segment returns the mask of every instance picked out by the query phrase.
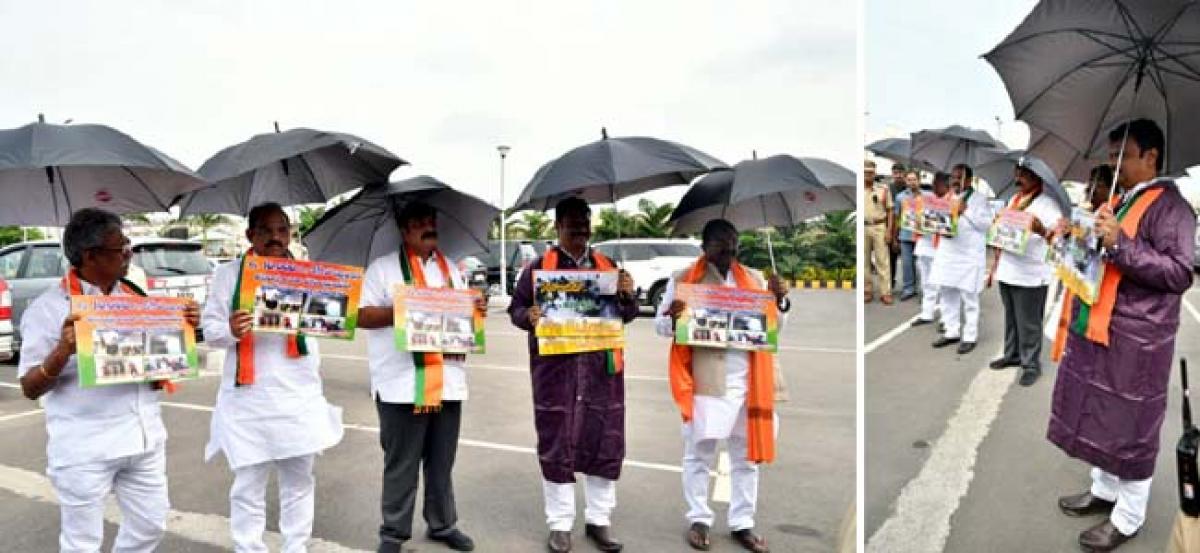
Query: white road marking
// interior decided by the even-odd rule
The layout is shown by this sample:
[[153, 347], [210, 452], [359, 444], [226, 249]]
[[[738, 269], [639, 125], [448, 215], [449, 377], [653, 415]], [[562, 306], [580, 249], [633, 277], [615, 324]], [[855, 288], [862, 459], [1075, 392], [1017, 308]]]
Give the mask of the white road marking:
[[1200, 311], [1190, 303], [1187, 298], [1186, 295], [1182, 296], [1183, 305], [1197, 322], [1200, 323]]
[[[168, 511], [167, 532], [191, 541], [232, 550], [229, 518], [219, 515], [172, 510]], [[41, 474], [17, 468], [0, 465], [0, 488], [26, 498], [44, 503], [57, 504], [57, 497], [47, 477]], [[308, 551], [328, 553], [366, 553], [365, 551], [346, 547], [336, 543], [312, 537], [308, 543]], [[106, 502], [105, 519], [112, 524], [120, 524], [121, 514], [111, 495]], [[276, 551], [281, 549], [282, 539], [280, 533], [268, 531], [263, 535], [269, 548]]]
[[919, 474], [903, 488], [897, 500], [894, 514], [880, 526], [867, 543], [866, 552], [871, 553], [902, 551], [916, 553], [942, 553], [950, 532], [950, 522], [973, 478], [978, 449], [998, 414], [1003, 398], [1013, 381], [1012, 373], [1005, 371], [980, 370], [972, 381], [944, 432], [935, 443]]
[[729, 503], [732, 494], [731, 475], [730, 477], [731, 465], [729, 454], [726, 450], [721, 450], [718, 458], [717, 475], [712, 491], [712, 501], [722, 503]]
[[905, 331], [912, 327], [912, 323], [918, 319], [917, 315], [914, 316], [891, 330], [865, 346], [863, 352], [864, 355], [869, 354], [876, 349], [899, 335]]
[[32, 410], [16, 413], [0, 416], [0, 422], [3, 422], [24, 417], [42, 413], [44, 411], [41, 409], [34, 409]]
[[15, 383], [4, 382], [0, 382], [0, 387], [5, 387], [9, 388], [20, 389], [20, 385]]
[[857, 349], [821, 347], [817, 346], [792, 346], [782, 345], [777, 348], [781, 351], [791, 351], [809, 353], [822, 353], [845, 354], [857, 354]]

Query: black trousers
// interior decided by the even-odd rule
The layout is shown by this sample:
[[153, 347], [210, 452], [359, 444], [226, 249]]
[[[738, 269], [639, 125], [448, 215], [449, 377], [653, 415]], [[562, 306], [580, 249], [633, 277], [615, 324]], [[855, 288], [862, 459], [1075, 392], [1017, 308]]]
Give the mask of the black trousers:
[[1043, 315], [1049, 286], [1027, 287], [1010, 285], [1000, 282], [1000, 293], [1005, 313], [1005, 322], [1004, 359], [1011, 361], [1018, 361], [1023, 368], [1040, 369], [1040, 359], [1043, 340]]
[[383, 521], [379, 531], [381, 543], [401, 543], [411, 538], [419, 473], [424, 473], [424, 493], [423, 516], [431, 534], [442, 534], [454, 528], [457, 518], [451, 479], [459, 435], [462, 404], [458, 401], [444, 401], [440, 412], [419, 414], [414, 413], [414, 405], [385, 403], [376, 398], [376, 405], [380, 423], [380, 441], [384, 454], [384, 464], [381, 508]]

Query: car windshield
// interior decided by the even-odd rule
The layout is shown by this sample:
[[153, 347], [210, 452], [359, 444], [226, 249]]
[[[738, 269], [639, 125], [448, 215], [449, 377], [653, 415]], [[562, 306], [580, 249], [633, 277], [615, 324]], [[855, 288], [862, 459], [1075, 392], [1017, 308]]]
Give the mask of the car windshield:
[[135, 262], [151, 277], [164, 277], [186, 275], [205, 275], [211, 273], [211, 266], [201, 252], [201, 246], [194, 244], [148, 244], [134, 247]]
[[677, 257], [697, 257], [701, 255], [702, 251], [700, 247], [694, 244], [686, 243], [664, 243], [662, 244], [655, 244], [652, 246], [658, 256]]

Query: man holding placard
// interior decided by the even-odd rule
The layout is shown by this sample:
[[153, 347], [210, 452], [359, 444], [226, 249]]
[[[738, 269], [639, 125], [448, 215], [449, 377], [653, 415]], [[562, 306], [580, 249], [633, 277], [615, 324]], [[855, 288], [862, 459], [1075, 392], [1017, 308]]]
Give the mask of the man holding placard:
[[996, 248], [996, 260], [987, 279], [988, 287], [994, 280], [999, 282], [1001, 298], [1005, 312], [1005, 335], [1002, 356], [990, 362], [989, 366], [996, 370], [1014, 366], [1021, 367], [1019, 385], [1031, 386], [1041, 375], [1040, 359], [1043, 336], [1043, 317], [1048, 289], [1053, 276], [1051, 267], [1046, 261], [1046, 237], [1051, 229], [1056, 228], [1064, 215], [1060, 207], [1045, 190], [1047, 186], [1057, 186], [1057, 179], [1052, 169], [1043, 161], [1033, 156], [1021, 157], [1016, 170], [1017, 191], [1006, 208], [998, 214], [989, 235], [989, 244]]
[[[768, 552], [766, 540], [754, 532], [759, 471], [758, 464], [774, 461], [777, 421], [773, 408], [776, 397], [775, 358], [769, 348], [755, 349], [731, 336], [728, 347], [711, 347], [716, 340], [708, 341], [709, 347], [688, 347], [691, 336], [678, 334], [680, 325], [705, 327], [688, 329], [706, 339], [709, 332], [739, 333], [758, 325], [739, 323], [739, 317], [747, 321], [752, 313], [762, 310], [768, 329], [778, 332], [778, 313], [790, 310], [786, 283], [775, 274], [767, 282], [759, 272], [737, 263], [738, 235], [736, 228], [723, 218], [708, 222], [701, 233], [703, 254], [690, 268], [676, 273], [667, 285], [655, 322], [658, 334], [676, 338], [669, 357], [672, 395], [683, 417], [683, 489], [688, 508], [687, 542], [694, 548], [707, 550], [711, 545], [709, 535], [715, 516], [708, 503], [709, 474], [715, 467], [719, 440], [727, 440], [732, 466], [732, 494], [727, 521], [734, 540], [749, 551]], [[701, 305], [692, 305], [682, 298], [707, 292], [713, 297], [730, 289], [745, 293], [717, 296]], [[748, 302], [754, 294], [766, 299], [765, 305]], [[696, 317], [704, 317], [703, 325], [697, 325]]]
[[[359, 325], [367, 330], [371, 386], [380, 422], [380, 440], [384, 455], [383, 487], [381, 500], [380, 553], [399, 552], [402, 544], [410, 539], [420, 473], [424, 473], [424, 514], [428, 537], [461, 552], [474, 550], [472, 539], [456, 527], [458, 519], [451, 477], [457, 450], [463, 403], [469, 398], [464, 353], [443, 353], [433, 339], [418, 343], [397, 340], [397, 329], [412, 331], [415, 325], [434, 332], [434, 317], [418, 322], [396, 312], [397, 296], [411, 289], [449, 289], [469, 291], [454, 262], [448, 261], [438, 248], [437, 213], [431, 206], [414, 200], [399, 207], [394, 214], [402, 242], [400, 250], [373, 260], [367, 269]], [[486, 312], [486, 302], [477, 294], [473, 308], [481, 314]]]
[[[105, 498], [112, 489], [121, 512], [121, 524], [112, 548], [125, 552], [154, 552], [163, 536], [169, 507], [165, 454], [166, 431], [162, 421], [156, 389], [164, 387], [158, 383], [134, 383], [82, 388], [77, 361], [75, 322], [79, 315], [71, 313], [71, 296], [145, 296], [141, 290], [125, 279], [133, 255], [129, 240], [123, 235], [121, 218], [103, 210], [88, 208], [75, 212], [63, 233], [63, 252], [71, 266], [60, 285], [50, 287], [29, 305], [21, 319], [23, 341], [17, 374], [25, 397], [41, 400], [46, 413], [48, 475], [60, 503], [60, 551], [99, 551], [103, 542]], [[190, 301], [183, 318], [192, 328], [199, 323], [199, 306]]]
[[956, 199], [950, 214], [955, 230], [954, 236], [943, 236], [932, 265], [930, 279], [938, 288], [944, 335], [932, 344], [935, 349], [958, 343], [958, 354], [967, 354], [976, 347], [979, 315], [979, 294], [983, 287], [986, 263], [986, 246], [985, 235], [992, 221], [991, 212], [986, 197], [976, 189], [972, 182], [973, 172], [968, 165], [960, 164], [953, 167], [951, 173], [951, 187], [962, 191]]
[[895, 198], [896, 220], [900, 222], [894, 226], [892, 241], [900, 244], [900, 256], [902, 267], [902, 290], [899, 300], [903, 302], [916, 296], [917, 276], [916, 271], [914, 226], [917, 219], [916, 214], [916, 206], [922, 195], [919, 173], [915, 170], [907, 170], [903, 177], [905, 188], [897, 194]]
[[[922, 232], [918, 234], [914, 250], [921, 289], [921, 309], [919, 315], [913, 322], [913, 327], [932, 323], [936, 315], [938, 303], [938, 287], [932, 283], [930, 278], [931, 268], [940, 243], [941, 237], [933, 232]], [[933, 189], [932, 193], [924, 192], [917, 198], [922, 204], [931, 198], [946, 199], [950, 191], [949, 181], [950, 175], [943, 172], [938, 172], [934, 175], [932, 185]], [[923, 210], [923, 206], [918, 205], [918, 210]]]
[[[339, 443], [343, 436], [342, 411], [324, 399], [318, 342], [300, 335], [268, 332], [262, 322], [273, 317], [286, 321], [288, 327], [299, 328], [303, 310], [297, 291], [282, 291], [275, 295], [248, 293], [255, 302], [247, 302], [248, 265], [288, 259], [291, 235], [289, 218], [278, 203], [265, 203], [250, 209], [246, 237], [251, 244], [250, 251], [216, 269], [203, 314], [202, 327], [209, 346], [226, 349], [224, 372], [211, 422], [210, 439], [204, 454], [207, 461], [222, 452], [235, 476], [230, 493], [230, 527], [236, 552], [265, 552], [266, 492], [271, 471], [276, 473], [279, 491], [279, 526], [285, 552], [304, 550], [313, 528], [315, 497], [314, 463], [317, 454]], [[257, 306], [260, 298], [267, 306], [247, 308], [247, 303]]]
[[[635, 319], [639, 311], [631, 277], [607, 257], [589, 247], [591, 232], [590, 208], [584, 200], [574, 197], [559, 201], [554, 210], [558, 244], [528, 266], [520, 276], [508, 311], [513, 324], [529, 333], [529, 349], [539, 458], [542, 474], [546, 516], [550, 531], [547, 547], [554, 552], [571, 551], [571, 533], [575, 518], [575, 473], [585, 473], [586, 535], [603, 551], [620, 551], [623, 545], [610, 535], [610, 516], [616, 504], [616, 486], [625, 453], [623, 363], [623, 325]], [[590, 330], [598, 331], [591, 336], [572, 333], [571, 311], [581, 312]], [[542, 287], [535, 287], [535, 273], [539, 278]], [[571, 279], [570, 273], [575, 271], [581, 278]], [[618, 332], [611, 333], [614, 322]]]

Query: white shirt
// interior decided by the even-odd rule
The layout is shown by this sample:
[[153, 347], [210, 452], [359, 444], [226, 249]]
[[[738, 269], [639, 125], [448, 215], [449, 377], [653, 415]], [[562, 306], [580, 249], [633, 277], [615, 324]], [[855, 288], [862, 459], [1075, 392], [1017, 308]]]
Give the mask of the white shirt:
[[[1021, 255], [1008, 251], [1002, 251], [996, 270], [995, 279], [1000, 282], [1015, 286], [1030, 287], [1047, 286], [1053, 278], [1052, 268], [1045, 260], [1047, 246], [1044, 238], [1031, 232], [1025, 254]], [[1024, 211], [1031, 213], [1047, 230], [1056, 227], [1064, 215], [1057, 203], [1048, 194], [1039, 194]]]
[[317, 453], [339, 443], [344, 433], [341, 408], [328, 404], [323, 394], [323, 383], [319, 372], [320, 358], [319, 339], [306, 338], [307, 355], [292, 359], [286, 355], [286, 335], [259, 333], [254, 334], [255, 383], [236, 387], [237, 341], [231, 333], [229, 322], [234, 291], [242, 261], [238, 258], [217, 267], [214, 273], [210, 291], [202, 315], [201, 324], [207, 345], [226, 350], [223, 374], [210, 427], [210, 438], [205, 450], [206, 462], [222, 451], [233, 469], [269, 461]]
[[956, 237], [942, 237], [933, 261], [930, 276], [931, 284], [956, 288], [971, 293], [981, 292], [984, 283], [986, 263], [986, 233], [992, 221], [992, 213], [984, 194], [976, 190], [969, 198], [965, 207], [958, 220]]
[[[914, 255], [918, 257], [933, 257], [936, 252], [934, 245], [934, 233], [921, 233], [920, 237], [917, 241], [914, 250]], [[922, 192], [922, 198], [926, 199], [936, 197], [933, 193], [927, 192]]]
[[[412, 352], [397, 350], [395, 342], [394, 327], [390, 325], [382, 328], [364, 330], [367, 334], [372, 396], [385, 403], [410, 404], [415, 402], [415, 369]], [[364, 279], [361, 306], [393, 308], [393, 285], [404, 282], [398, 251], [375, 259], [368, 267]], [[444, 360], [442, 401], [463, 401], [468, 399], [467, 381], [463, 363], [449, 356]], [[431, 256], [421, 263], [427, 287], [443, 287], [446, 282], [435, 256]], [[455, 289], [466, 289], [465, 284], [454, 263], [447, 262]]]
[[[732, 434], [745, 435], [745, 415], [739, 416], [745, 403], [749, 372], [749, 353], [743, 350], [727, 349], [719, 350], [724, 354], [726, 363], [726, 393], [722, 398], [696, 394], [693, 397], [692, 440], [726, 439]], [[676, 279], [671, 277], [668, 281], [656, 313], [655, 326], [657, 332], [660, 336], [673, 338], [675, 334], [673, 321], [668, 311], [671, 304], [675, 297]], [[728, 287], [737, 287], [732, 271], [728, 271], [723, 286]], [[788, 314], [781, 313], [779, 318], [780, 330], [784, 325]], [[736, 425], [741, 420], [742, 428]]]
[[[71, 355], [51, 389], [41, 397], [46, 419], [48, 465], [52, 468], [60, 468], [148, 453], [164, 445], [167, 437], [161, 418], [158, 395], [148, 384], [117, 384], [84, 389], [79, 387], [76, 356]], [[45, 291], [29, 305], [22, 316], [21, 329], [23, 340], [17, 373], [19, 377], [40, 366], [58, 344], [63, 323], [70, 312], [70, 296], [57, 283]], [[101, 296], [99, 288], [81, 280], [83, 294]], [[114, 290], [114, 295], [122, 295], [119, 285]]]

